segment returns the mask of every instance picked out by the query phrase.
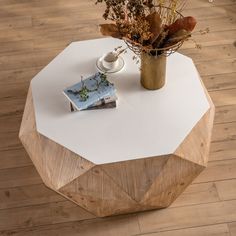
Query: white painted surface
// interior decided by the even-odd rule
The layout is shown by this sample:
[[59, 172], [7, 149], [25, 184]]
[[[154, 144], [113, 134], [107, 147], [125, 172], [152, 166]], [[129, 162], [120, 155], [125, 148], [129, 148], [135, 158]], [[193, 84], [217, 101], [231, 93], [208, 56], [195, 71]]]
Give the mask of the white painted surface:
[[98, 57], [124, 43], [115, 39], [107, 38], [101, 39], [77, 42], [71, 44], [37, 75], [31, 81], [36, 117], [37, 131], [43, 135], [83, 157], [97, 164], [109, 163], [173, 153], [209, 108], [209, 104], [206, 98], [195, 67], [191, 59], [178, 53], [174, 54], [168, 58], [167, 67], [167, 83], [163, 89], [156, 91], [149, 91], [142, 88], [139, 81], [139, 69], [132, 59], [132, 52], [123, 55], [126, 63], [125, 68], [117, 74], [109, 75], [110, 81], [114, 82], [117, 89], [118, 101], [118, 107], [114, 109], [87, 111], [69, 113], [69, 104], [61, 91], [67, 87], [79, 81], [81, 74], [85, 77], [96, 72], [95, 63]]

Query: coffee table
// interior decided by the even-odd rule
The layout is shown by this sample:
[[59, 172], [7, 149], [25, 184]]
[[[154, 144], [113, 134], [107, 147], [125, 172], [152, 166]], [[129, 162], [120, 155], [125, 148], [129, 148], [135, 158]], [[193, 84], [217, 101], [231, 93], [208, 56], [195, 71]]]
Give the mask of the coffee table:
[[52, 189], [97, 216], [106, 216], [168, 207], [207, 165], [214, 115], [214, 106], [191, 59], [183, 55], [176, 53], [167, 58], [167, 83], [162, 89], [155, 91], [145, 90], [140, 84], [138, 67], [132, 59], [133, 55], [131, 51], [123, 55], [125, 66], [119, 73], [109, 75], [109, 80], [114, 83], [117, 90], [118, 100], [118, 108], [77, 112], [70, 113], [69, 103], [62, 93], [63, 89], [79, 81], [81, 75], [85, 77], [96, 72], [95, 62], [99, 57], [124, 43], [118, 39], [105, 38], [72, 43], [49, 64], [32, 79], [27, 98], [19, 136], [32, 161], [45, 184]]

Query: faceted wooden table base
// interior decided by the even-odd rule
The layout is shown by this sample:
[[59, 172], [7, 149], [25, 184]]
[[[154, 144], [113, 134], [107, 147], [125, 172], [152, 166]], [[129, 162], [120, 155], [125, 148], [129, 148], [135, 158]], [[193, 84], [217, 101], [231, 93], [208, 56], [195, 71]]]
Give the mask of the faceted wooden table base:
[[207, 165], [210, 142], [214, 116], [214, 106], [206, 91], [206, 93], [211, 107], [199, 121], [175, 152], [168, 155], [151, 157], [127, 161], [97, 165], [81, 157], [37, 132], [32, 94], [30, 87], [27, 99], [19, 136], [23, 144], [41, 177], [47, 186], [95, 215], [100, 217], [167, 207], [173, 202]]

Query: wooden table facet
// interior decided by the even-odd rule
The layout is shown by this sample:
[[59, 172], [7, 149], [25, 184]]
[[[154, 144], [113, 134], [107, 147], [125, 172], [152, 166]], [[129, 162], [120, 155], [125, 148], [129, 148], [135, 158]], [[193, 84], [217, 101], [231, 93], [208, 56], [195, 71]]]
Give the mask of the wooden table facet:
[[[60, 101], [65, 97], [60, 93], [65, 87], [63, 77], [58, 79], [58, 83], [61, 87], [55, 88], [58, 92], [53, 91], [56, 74], [55, 68], [61, 64], [65, 58], [69, 61], [70, 57], [66, 50], [51, 63], [32, 80], [27, 99], [19, 136], [31, 159], [45, 184], [50, 188], [97, 216], [106, 216], [155, 209], [168, 207], [200, 173], [207, 166], [215, 108], [192, 62], [186, 58], [186, 65], [192, 65], [193, 79], [184, 80], [183, 85], [178, 85], [171, 78], [171, 73], [167, 74], [169, 81], [165, 88], [159, 91], [151, 92], [144, 90], [139, 84], [139, 72], [130, 64], [131, 60], [124, 56], [128, 65], [124, 70], [111, 78], [117, 88], [120, 101], [118, 108], [107, 111], [96, 111], [69, 113], [69, 108], [61, 107]], [[172, 134], [169, 139], [171, 144], [163, 147], [162, 134], [165, 141], [168, 140], [168, 135], [164, 134], [158, 123], [152, 123], [156, 119], [151, 119], [145, 130], [141, 126], [147, 123], [141, 121], [148, 118], [152, 113], [157, 118], [160, 111], [171, 115], [161, 122], [167, 123], [166, 128], [168, 134]], [[101, 39], [96, 41], [87, 41], [89, 45], [100, 44], [104, 46], [104, 53], [121, 42], [111, 39]], [[96, 119], [104, 129], [104, 133], [92, 134], [92, 129], [88, 130], [91, 140], [85, 134], [80, 132], [79, 126], [94, 127]], [[169, 107], [173, 102], [168, 90], [174, 91], [179, 89], [176, 96], [177, 103], [167, 109], [159, 100], [166, 98]], [[136, 134], [129, 134], [130, 130], [122, 130], [122, 124], [116, 123], [126, 114], [128, 123]], [[149, 93], [153, 109], [143, 108], [147, 113], [147, 118], [142, 113], [142, 99], [147, 102]], [[73, 84], [76, 80], [75, 76], [80, 72], [71, 67], [67, 60], [65, 71], [73, 70], [72, 79], [68, 84]], [[55, 113], [59, 117], [55, 119], [55, 124], [49, 120], [54, 113], [48, 115], [48, 107], [55, 107]], [[134, 119], [131, 114], [140, 112], [139, 120], [140, 127], [132, 127]], [[113, 146], [104, 150], [101, 142], [113, 142], [108, 138], [115, 140]], [[193, 90], [187, 92], [187, 97], [180, 98], [182, 86]], [[74, 133], [69, 138], [66, 130], [74, 127]], [[125, 150], [120, 150], [120, 144], [115, 142], [120, 139], [122, 145], [126, 142]], [[74, 139], [81, 140], [77, 146], [69, 145]], [[55, 100], [50, 100], [52, 95], [47, 89], [49, 87], [55, 95]], [[112, 117], [116, 121], [112, 129], [110, 124]], [[71, 53], [71, 64], [77, 60]], [[87, 139], [88, 144], [81, 139], [81, 135]], [[133, 150], [135, 146], [134, 141], [137, 141], [137, 150]], [[173, 65], [174, 59], [170, 59], [169, 65]], [[48, 84], [44, 84], [44, 79], [48, 77]], [[185, 59], [180, 54], [175, 57]], [[139, 104], [141, 111], [136, 111]], [[127, 56], [133, 57], [130, 51]], [[61, 122], [67, 119], [64, 126]], [[131, 87], [124, 86], [128, 82]], [[81, 73], [86, 71], [81, 67]], [[178, 99], [184, 103], [178, 104]], [[106, 129], [106, 123], [111, 129]], [[151, 151], [147, 150], [152, 144]], [[141, 146], [140, 138], [143, 143], [143, 147]], [[46, 100], [49, 104], [44, 106]], [[122, 77], [119, 81], [116, 77]], [[176, 122], [175, 119], [174, 112], [176, 112]], [[68, 122], [71, 118], [74, 122]], [[184, 111], [184, 114], [177, 114]], [[98, 56], [102, 53], [98, 51]], [[180, 76], [185, 76], [184, 72]], [[179, 105], [179, 110], [175, 108]], [[186, 127], [182, 128], [186, 122]], [[160, 133], [156, 132], [160, 128]]]

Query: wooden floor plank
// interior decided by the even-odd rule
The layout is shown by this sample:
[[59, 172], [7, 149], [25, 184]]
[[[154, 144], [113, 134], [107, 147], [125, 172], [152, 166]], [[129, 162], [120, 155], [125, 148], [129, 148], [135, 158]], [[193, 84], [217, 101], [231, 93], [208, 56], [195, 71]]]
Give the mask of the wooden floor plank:
[[23, 51], [25, 52], [29, 52], [33, 50], [33, 44], [32, 40], [21, 40], [19, 41], [13, 41], [3, 42], [1, 43], [0, 52], [1, 55], [9, 55], [14, 54], [14, 55]]
[[3, 152], [9, 150], [19, 150], [17, 149], [22, 148], [22, 144], [21, 144], [19, 139], [18, 136], [18, 131], [13, 131], [15, 132], [4, 133], [2, 132], [0, 136], [0, 148], [1, 152]]
[[202, 62], [196, 63], [196, 65], [197, 67], [202, 77], [203, 76], [208, 76], [222, 74], [235, 73], [236, 71], [236, 57], [235, 59], [231, 59], [219, 60], [221, 59], [209, 61], [206, 63], [207, 62], [200, 63]]
[[47, 65], [55, 56], [59, 54], [60, 51], [56, 49], [57, 50], [39, 51], [34, 51], [27, 53], [24, 54], [24, 58], [23, 56], [19, 54], [13, 55], [4, 55], [0, 56], [0, 70], [3, 71], [10, 70], [14, 69], [19, 70], [23, 68], [25, 70], [29, 68], [30, 69], [33, 67], [39, 67], [39, 66], [43, 67]]
[[217, 182], [216, 185], [217, 191], [221, 200], [229, 200], [236, 199], [236, 190], [235, 192], [236, 186], [236, 179], [231, 179], [233, 180], [225, 180]]
[[235, 19], [228, 17], [221, 17], [223, 18], [209, 19], [207, 20], [203, 19], [199, 19], [196, 27], [196, 31], [204, 30], [207, 28], [209, 28], [211, 32], [220, 31], [235, 30], [236, 28], [235, 23]]
[[214, 128], [212, 136], [212, 142], [226, 141], [231, 140], [235, 140], [236, 138], [236, 122], [231, 122], [229, 123], [224, 123], [214, 124]]
[[236, 158], [236, 140], [226, 140], [228, 141], [216, 142], [212, 143], [211, 146], [210, 157], [210, 161], [223, 160], [233, 159]]
[[23, 147], [18, 147], [20, 148], [9, 149], [4, 151], [0, 151], [0, 170], [5, 169], [13, 168], [18, 167], [22, 167], [32, 165], [32, 161], [31, 161]]
[[227, 59], [236, 58], [236, 48], [233, 44], [220, 45], [217, 47], [217, 51], [215, 45], [213, 46], [203, 47], [200, 49], [192, 48], [194, 49], [184, 49], [180, 50], [180, 52], [192, 58], [194, 58], [194, 62], [202, 62], [206, 61], [215, 60], [215, 58], [219, 58], [222, 60]]
[[208, 9], [213, 6], [221, 6], [228, 5], [234, 3], [234, 0], [229, 0], [213, 1], [211, 2], [203, 0], [192, 0], [187, 2], [187, 9], [193, 9], [191, 10], [195, 11], [195, 8], [208, 8]]
[[[14, 68], [13, 70], [1, 71], [0, 72], [0, 81], [1, 89], [3, 85], [6, 85], [6, 89], [8, 89], [8, 86], [11, 86], [11, 89], [17, 89], [17, 87], [21, 85], [22, 83], [24, 86], [24, 88], [28, 87], [29, 83], [34, 76], [40, 71], [41, 67], [33, 67], [31, 68], [26, 70], [23, 68], [22, 68], [18, 70]], [[2, 88], [1, 90], [1, 95], [4, 90]], [[16, 88], [13, 87], [15, 86], [13, 85], [17, 85]], [[19, 52], [22, 53], [22, 51]]]
[[229, 223], [228, 226], [230, 231], [230, 235], [232, 236], [236, 235], [236, 222], [231, 222], [233, 223]]
[[15, 208], [44, 204], [52, 203], [53, 202], [66, 201], [66, 199], [61, 196], [48, 188], [43, 184], [34, 184], [36, 185], [31, 185], [7, 188], [0, 189], [0, 210], [11, 208]]
[[219, 161], [209, 162], [208, 166], [194, 181], [194, 183], [209, 182], [222, 180], [226, 180], [236, 178], [236, 159], [231, 159], [233, 160], [229, 160]]
[[208, 76], [203, 76], [202, 78], [204, 83], [208, 90], [209, 91], [219, 90], [228, 89], [232, 89], [236, 88], [236, 73], [230, 73], [228, 74], [220, 74]]
[[[184, 49], [191, 49], [196, 48], [196, 44], [199, 44], [202, 48], [203, 50], [205, 47], [212, 46], [217, 47], [217, 48], [221, 45], [234, 45], [235, 39], [236, 30], [235, 29], [231, 30], [221, 31], [212, 31], [212, 29], [210, 29], [210, 32], [204, 35], [197, 33], [194, 34], [191, 39], [184, 43], [183, 48]], [[201, 49], [196, 49], [197, 51], [201, 51]], [[207, 26], [204, 27], [207, 28]], [[204, 30], [204, 29], [205, 28], [201, 29]]]
[[75, 204], [69, 201], [65, 201], [61, 202], [58, 202], [46, 204], [41, 204], [33, 206], [18, 208], [7, 209], [5, 210], [0, 210], [0, 230], [9, 230], [17, 228], [24, 228], [52, 224], [62, 223], [70, 221], [76, 221], [90, 219], [95, 218], [95, 217], [81, 208], [76, 206]]
[[[236, 89], [226, 89], [228, 90], [223, 90], [211, 91], [210, 94], [211, 97], [215, 106], [236, 105]], [[235, 66], [236, 68], [236, 63]]]
[[201, 225], [205, 225], [218, 224], [224, 223], [231, 222], [236, 220], [236, 200], [231, 200], [233, 201], [228, 201], [198, 205], [191, 206], [178, 208], [174, 208], [156, 211], [143, 213], [139, 215], [139, 220], [141, 231], [146, 233], [156, 231], [164, 231], [177, 229], [181, 228], [194, 227]]
[[97, 236], [127, 236], [136, 235], [140, 233], [137, 217], [135, 214], [130, 216], [126, 216], [95, 220], [81, 221], [50, 225], [34, 227], [31, 227], [27, 229], [6, 230], [0, 231], [0, 234], [6, 235], [25, 236], [29, 236], [33, 235], [36, 236], [40, 235], [47, 236], [51, 236], [55, 235], [60, 236], [90, 236], [96, 235]]
[[30, 27], [32, 26], [32, 20], [31, 16], [25, 15], [27, 16], [11, 16], [2, 18], [0, 25], [0, 30], [13, 29], [19, 28]]
[[7, 169], [0, 170], [0, 189], [3, 188], [10, 188], [14, 187], [21, 186], [36, 184], [42, 183], [42, 181], [35, 168], [33, 167], [35, 166], [26, 166], [24, 167], [23, 167]]
[[[205, 19], [207, 20], [213, 18], [225, 17], [229, 16], [229, 13], [231, 13], [230, 8], [234, 7], [234, 3], [233, 2], [229, 2], [229, 3], [224, 5], [218, 6], [212, 4], [208, 4], [209, 7], [201, 7], [199, 4], [199, 7], [194, 9], [194, 15], [196, 19]], [[184, 15], [191, 15], [193, 11], [193, 9], [189, 8], [187, 8], [183, 11]], [[186, 6], [190, 6], [190, 3], [192, 6], [192, 2], [191, 4], [189, 0], [186, 5]], [[234, 12], [232, 9], [232, 13]]]
[[216, 110], [214, 124], [225, 123], [235, 122], [236, 120], [236, 104], [233, 105], [219, 106], [216, 107]]
[[229, 229], [227, 225], [228, 224], [218, 224], [216, 225], [212, 225], [208, 226], [198, 227], [183, 229], [176, 230], [172, 231], [160, 232], [155, 232], [148, 234], [139, 234], [136, 236], [231, 236], [230, 233]]

